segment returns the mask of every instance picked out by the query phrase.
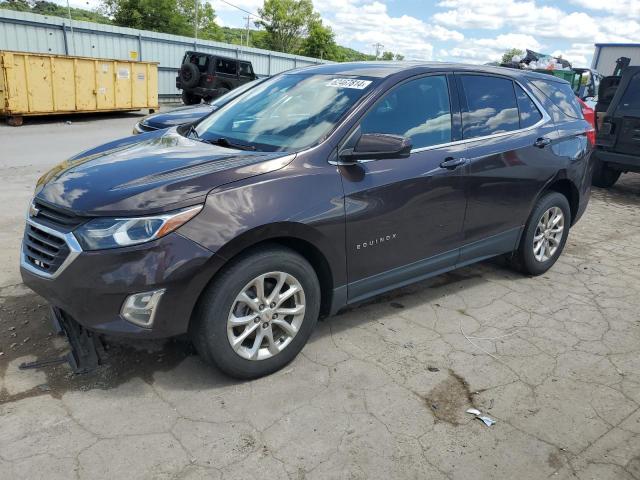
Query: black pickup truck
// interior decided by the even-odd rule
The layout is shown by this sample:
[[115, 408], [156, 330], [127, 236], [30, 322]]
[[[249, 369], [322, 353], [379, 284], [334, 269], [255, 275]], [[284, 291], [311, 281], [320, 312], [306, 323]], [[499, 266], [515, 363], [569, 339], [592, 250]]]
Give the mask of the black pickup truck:
[[596, 167], [594, 171], [593, 184], [598, 187], [607, 188], [613, 186], [623, 172], [640, 172], [640, 66], [631, 66], [623, 69], [620, 75], [605, 77], [601, 82], [599, 88], [598, 102], [596, 106], [597, 128], [595, 157], [596, 161]]
[[182, 90], [182, 100], [185, 105], [191, 105], [200, 103], [202, 99], [208, 102], [230, 91], [239, 86], [256, 79], [251, 62], [199, 52], [187, 51], [183, 58], [179, 73], [176, 79], [176, 87]]

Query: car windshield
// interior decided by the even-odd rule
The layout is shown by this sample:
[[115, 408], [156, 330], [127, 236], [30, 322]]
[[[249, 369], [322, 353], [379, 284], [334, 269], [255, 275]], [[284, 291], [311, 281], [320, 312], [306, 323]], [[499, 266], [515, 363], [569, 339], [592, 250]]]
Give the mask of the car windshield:
[[235, 98], [242, 94], [248, 90], [260, 84], [264, 80], [254, 80], [238, 87], [221, 96], [214, 99], [209, 102], [210, 105], [214, 107], [219, 108], [225, 105]]
[[341, 76], [297, 73], [281, 75], [262, 83], [205, 119], [195, 129], [200, 140], [219, 143], [220, 138], [226, 144], [245, 145], [257, 150], [270, 151], [293, 151], [307, 148], [320, 142], [329, 134], [344, 115], [374, 85], [374, 79], [365, 77], [347, 77]]

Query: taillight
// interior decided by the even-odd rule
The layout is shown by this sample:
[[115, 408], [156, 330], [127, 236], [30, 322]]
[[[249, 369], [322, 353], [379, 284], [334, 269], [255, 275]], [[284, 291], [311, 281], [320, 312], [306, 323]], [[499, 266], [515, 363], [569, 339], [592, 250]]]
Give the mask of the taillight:
[[214, 81], [214, 76], [212, 74], [208, 74], [206, 78], [206, 80], [209, 84], [210, 83]]
[[596, 126], [595, 121], [595, 111], [579, 98], [578, 99], [579, 103], [580, 103], [583, 115], [585, 119], [592, 127], [586, 132], [589, 143], [593, 146], [595, 145], [596, 136], [596, 132], [595, 130]]

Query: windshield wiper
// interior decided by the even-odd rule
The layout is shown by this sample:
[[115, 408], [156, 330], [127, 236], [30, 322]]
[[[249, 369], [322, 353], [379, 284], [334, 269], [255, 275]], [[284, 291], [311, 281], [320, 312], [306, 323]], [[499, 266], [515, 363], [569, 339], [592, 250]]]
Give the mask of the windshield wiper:
[[221, 137], [215, 140], [204, 140], [204, 141], [213, 145], [221, 146], [227, 148], [231, 148], [240, 150], [255, 151], [256, 147], [255, 146], [236, 143], [231, 141], [224, 137]]

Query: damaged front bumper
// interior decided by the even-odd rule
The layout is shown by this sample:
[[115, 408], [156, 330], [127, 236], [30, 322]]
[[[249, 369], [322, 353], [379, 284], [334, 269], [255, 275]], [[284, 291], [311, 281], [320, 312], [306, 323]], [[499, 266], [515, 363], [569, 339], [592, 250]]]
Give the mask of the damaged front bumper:
[[57, 334], [64, 334], [70, 346], [70, 352], [66, 355], [66, 359], [74, 373], [85, 373], [93, 370], [99, 366], [104, 360], [105, 356], [105, 349], [100, 335], [85, 328], [56, 307], [50, 307], [51, 319], [54, 329]]

